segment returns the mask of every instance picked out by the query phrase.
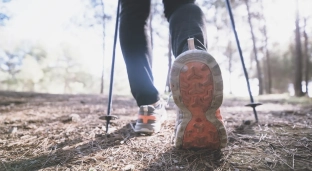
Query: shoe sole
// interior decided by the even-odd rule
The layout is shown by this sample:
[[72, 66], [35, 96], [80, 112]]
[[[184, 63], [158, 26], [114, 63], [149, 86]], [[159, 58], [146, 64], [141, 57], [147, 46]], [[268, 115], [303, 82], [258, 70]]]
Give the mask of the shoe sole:
[[160, 132], [161, 126], [161, 124], [157, 124], [153, 125], [149, 124], [137, 123], [136, 124], [133, 128], [134, 132], [139, 133], [145, 133], [149, 134], [156, 133]]
[[217, 149], [224, 148], [227, 143], [227, 135], [223, 122], [217, 118], [216, 113], [223, 101], [223, 82], [220, 68], [214, 58], [205, 51], [197, 50], [190, 50], [183, 53], [175, 60], [171, 71], [170, 82], [174, 101], [182, 112], [182, 116], [179, 116], [180, 120], [176, 127], [175, 146], [179, 148], [187, 149], [194, 148]]

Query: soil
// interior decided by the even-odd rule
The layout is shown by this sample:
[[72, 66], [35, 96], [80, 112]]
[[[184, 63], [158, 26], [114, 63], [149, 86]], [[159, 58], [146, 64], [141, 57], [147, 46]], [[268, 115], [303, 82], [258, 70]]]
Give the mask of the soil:
[[177, 170], [195, 171], [206, 170], [231, 170], [235, 171], [244, 170], [312, 170], [312, 104], [303, 105], [294, 103], [290, 104], [284, 100], [262, 101], [264, 105], [257, 107], [259, 122], [254, 122], [254, 115], [252, 109], [244, 106], [249, 102], [235, 98], [225, 99], [221, 109], [229, 140], [227, 147], [219, 151], [199, 150], [183, 150], [175, 149], [172, 142], [176, 111], [173, 101], [169, 103], [168, 112], [169, 118], [164, 124], [160, 133], [149, 135], [139, 135], [134, 133], [130, 125], [135, 119], [138, 108], [132, 97], [114, 96], [112, 114], [120, 117], [109, 124], [109, 133], [105, 132], [105, 121], [98, 118], [106, 114], [107, 102], [106, 96], [94, 95], [61, 95], [32, 93], [0, 92], [0, 171], [63, 170], [67, 171], [82, 170], [92, 171], [153, 170], [157, 171], [162, 170], [172, 171]]

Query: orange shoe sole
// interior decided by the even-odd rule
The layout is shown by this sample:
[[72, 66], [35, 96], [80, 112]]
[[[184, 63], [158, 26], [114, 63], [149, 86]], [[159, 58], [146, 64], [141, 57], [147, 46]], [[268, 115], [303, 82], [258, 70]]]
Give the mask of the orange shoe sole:
[[175, 61], [172, 68], [170, 78], [171, 87], [174, 101], [181, 111], [178, 117], [178, 122], [176, 126], [176, 130], [175, 143], [176, 147], [186, 149], [196, 148], [215, 149], [225, 148], [227, 141], [227, 135], [220, 113], [219, 107], [221, 106], [223, 98], [223, 82], [220, 69], [214, 58], [205, 51], [197, 50], [190, 50], [180, 55]]

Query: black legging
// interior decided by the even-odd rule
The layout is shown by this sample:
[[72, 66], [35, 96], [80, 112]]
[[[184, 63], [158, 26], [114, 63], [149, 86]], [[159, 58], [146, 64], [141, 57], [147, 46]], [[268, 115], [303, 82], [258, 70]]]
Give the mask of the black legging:
[[[121, 0], [120, 29], [120, 43], [127, 69], [128, 77], [132, 94], [137, 102], [138, 106], [152, 104], [159, 100], [159, 94], [153, 83], [153, 74], [150, 65], [148, 61], [151, 54], [150, 41], [146, 33], [146, 26], [148, 17], [150, 12], [151, 4], [151, 0]], [[195, 0], [163, 0], [164, 7], [165, 11], [164, 12], [169, 24], [173, 54], [176, 57], [184, 51], [188, 50], [187, 39], [190, 38], [194, 38], [196, 48], [206, 50], [207, 45], [206, 36], [205, 20], [203, 13], [199, 7], [195, 4]]]

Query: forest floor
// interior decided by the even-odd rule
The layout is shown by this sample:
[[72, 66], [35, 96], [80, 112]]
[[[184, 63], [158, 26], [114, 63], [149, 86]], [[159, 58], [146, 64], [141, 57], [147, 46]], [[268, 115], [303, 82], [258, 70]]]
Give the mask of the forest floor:
[[168, 110], [169, 118], [164, 124], [161, 132], [149, 136], [135, 134], [129, 124], [135, 120], [137, 108], [132, 97], [115, 96], [113, 103], [113, 114], [118, 115], [119, 119], [113, 121], [107, 134], [105, 132], [105, 121], [97, 119], [106, 113], [107, 98], [99, 95], [59, 95], [32, 93], [0, 92], [0, 171], [62, 170], [69, 171], [79, 170], [94, 171], [106, 170], [110, 171], [151, 170], [159, 171], [164, 170], [172, 171], [177, 170], [193, 171], [208, 170], [230, 170], [234, 171], [245, 170], [275, 170], [279, 171], [296, 170], [312, 170], [312, 99], [296, 100], [270, 97], [258, 100], [264, 104], [258, 107], [259, 123], [255, 123], [252, 110], [244, 106], [249, 101], [232, 97], [225, 99], [221, 109], [229, 138], [228, 146], [220, 151], [210, 151], [204, 150], [196, 151], [175, 149], [172, 143], [172, 138], [175, 121], [175, 107], [171, 101]]

